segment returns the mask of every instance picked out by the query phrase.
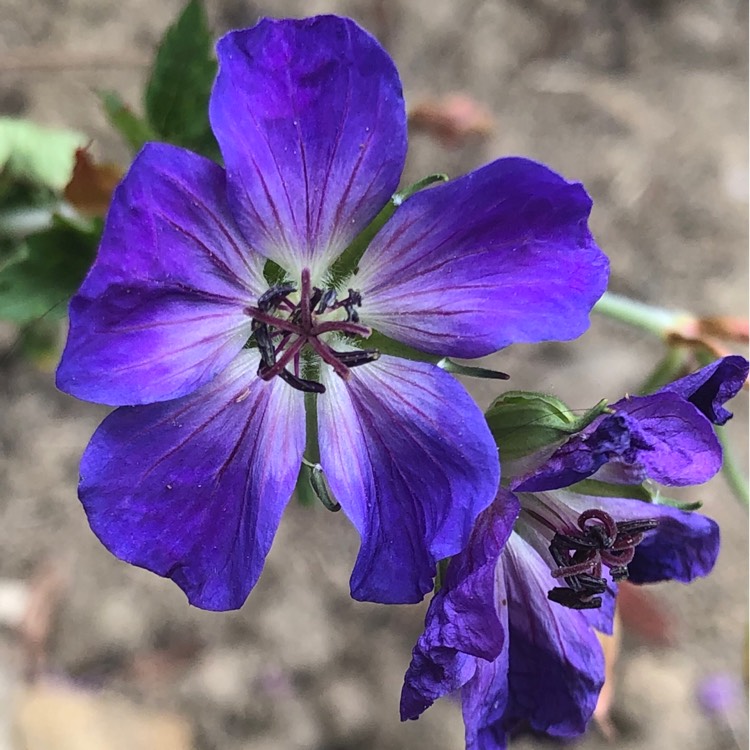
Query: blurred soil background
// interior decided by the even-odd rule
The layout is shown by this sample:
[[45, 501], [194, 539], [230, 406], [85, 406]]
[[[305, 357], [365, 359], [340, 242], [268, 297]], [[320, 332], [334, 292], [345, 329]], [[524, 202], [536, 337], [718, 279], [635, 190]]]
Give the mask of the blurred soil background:
[[[240, 612], [217, 614], [191, 609], [175, 585], [117, 561], [93, 538], [76, 498], [77, 464], [85, 444], [106, 411], [56, 392], [51, 376], [10, 351], [14, 332], [3, 329], [0, 349], [0, 750], [120, 750], [208, 750], [461, 748], [463, 731], [459, 707], [445, 700], [416, 722], [400, 724], [397, 711], [401, 681], [424, 616], [424, 606], [389, 608], [352, 602], [347, 587], [359, 540], [343, 516], [290, 504], [259, 585]], [[585, 184], [594, 198], [593, 231], [613, 262], [612, 289], [652, 303], [688, 308], [699, 314], [745, 315], [748, 277], [747, 4], [739, 0], [461, 0], [363, 0], [318, 2], [207, 0], [214, 31], [252, 25], [258, 17], [334, 12], [351, 15], [380, 38], [401, 70], [408, 106], [416, 112], [405, 183], [436, 170], [458, 175], [501, 155], [526, 154]], [[676, 584], [651, 587], [647, 601], [633, 605], [613, 683], [615, 692], [609, 732], [593, 727], [580, 748], [718, 750], [747, 747], [743, 677], [747, 655], [747, 515], [721, 477], [689, 493], [722, 525], [723, 547], [714, 575], [687, 588]], [[93, 88], [117, 89], [136, 109], [154, 46], [183, 3], [175, 0], [0, 0], [0, 112], [88, 133], [98, 158], [126, 162], [127, 152], [100, 112]], [[578, 343], [510, 348], [491, 361], [512, 375], [511, 387], [550, 391], [577, 409], [636, 389], [662, 352], [659, 342], [598, 317]], [[730, 434], [746, 470], [747, 400], [745, 392], [735, 402]], [[447, 105], [449, 123], [464, 122], [469, 135], [435, 131]], [[484, 407], [494, 395], [491, 388], [472, 382], [467, 385]], [[525, 737], [515, 747], [536, 748], [542, 740]]]

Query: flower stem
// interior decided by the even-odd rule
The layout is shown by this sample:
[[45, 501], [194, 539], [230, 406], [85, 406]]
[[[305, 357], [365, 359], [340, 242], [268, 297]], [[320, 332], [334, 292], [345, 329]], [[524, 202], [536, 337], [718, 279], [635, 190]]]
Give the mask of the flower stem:
[[716, 427], [716, 433], [723, 449], [723, 459], [722, 472], [734, 495], [746, 506], [750, 506], [750, 489], [748, 485], [748, 481], [740, 467], [739, 467], [726, 434], [725, 428], [721, 427]]
[[594, 310], [600, 314], [627, 324], [666, 339], [670, 333], [680, 330], [689, 322], [693, 320], [693, 316], [686, 312], [669, 310], [637, 301], [624, 296], [606, 292], [596, 304]]

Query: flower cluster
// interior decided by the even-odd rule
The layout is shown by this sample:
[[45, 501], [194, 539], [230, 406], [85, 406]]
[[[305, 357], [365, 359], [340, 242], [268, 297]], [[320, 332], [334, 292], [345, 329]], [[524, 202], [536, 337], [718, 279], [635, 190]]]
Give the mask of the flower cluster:
[[507, 476], [492, 505], [479, 516], [467, 548], [451, 560], [443, 585], [429, 606], [424, 633], [416, 644], [402, 694], [402, 719], [415, 718], [436, 699], [461, 688], [467, 747], [485, 750], [505, 748], [509, 732], [524, 727], [567, 739], [583, 732], [593, 712], [604, 677], [603, 656], [594, 629], [611, 634], [618, 581], [628, 578], [636, 584], [668, 580], [687, 582], [711, 571], [719, 550], [719, 527], [706, 516], [685, 511], [664, 499], [654, 485], [683, 486], [707, 482], [721, 467], [721, 448], [710, 423], [723, 424], [731, 416], [722, 405], [741, 388], [748, 374], [748, 361], [731, 355], [648, 396], [624, 398], [563, 442], [503, 464]]
[[[583, 187], [526, 158], [502, 158], [446, 184], [397, 193], [406, 156], [406, 119], [400, 81], [392, 60], [372, 37], [348, 19], [325, 16], [297, 21], [263, 20], [255, 28], [229, 33], [218, 42], [219, 73], [210, 100], [210, 118], [224, 166], [173, 145], [150, 143], [142, 149], [113, 196], [96, 261], [70, 305], [70, 330], [56, 380], [61, 389], [80, 398], [117, 407], [98, 428], [82, 458], [79, 494], [93, 531], [115, 556], [173, 580], [196, 606], [217, 611], [241, 607], [260, 575], [284, 509], [306, 468], [358, 530], [362, 543], [350, 578], [353, 598], [384, 603], [416, 603], [432, 590], [440, 562], [452, 558], [431, 605], [405, 681], [402, 718], [415, 718], [438, 697], [461, 688], [469, 748], [504, 748], [507, 734], [522, 723], [564, 738], [584, 730], [603, 679], [602, 655], [592, 628], [610, 632], [618, 581], [690, 580], [711, 570], [719, 548], [716, 524], [665, 502], [654, 487], [701, 483], [718, 471], [722, 454], [712, 427], [731, 416], [723, 407], [747, 376], [747, 361], [731, 356], [650, 396], [627, 398], [557, 428], [546, 416], [527, 422], [524, 440], [506, 435], [502, 422], [515, 412], [502, 400], [489, 422], [452, 374], [450, 357], [477, 358], [514, 344], [574, 339], [586, 330], [590, 311], [607, 286], [608, 263], [587, 228], [591, 202]], [[523, 410], [537, 396], [515, 395]]]

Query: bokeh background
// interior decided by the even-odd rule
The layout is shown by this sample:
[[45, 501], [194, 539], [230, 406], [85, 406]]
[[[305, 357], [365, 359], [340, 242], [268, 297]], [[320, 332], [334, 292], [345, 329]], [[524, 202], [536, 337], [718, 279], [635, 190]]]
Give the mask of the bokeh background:
[[[215, 615], [190, 608], [175, 585], [113, 559], [92, 536], [76, 498], [77, 463], [85, 444], [106, 411], [56, 392], [50, 373], [18, 356], [14, 329], [0, 328], [0, 750], [169, 750], [462, 748], [459, 706], [444, 700], [417, 722], [399, 724], [398, 703], [401, 682], [425, 607], [386, 607], [352, 602], [347, 580], [359, 543], [344, 515], [290, 504], [260, 583], [240, 612]], [[503, 154], [528, 155], [585, 184], [594, 199], [593, 231], [612, 261], [612, 289], [648, 302], [689, 309], [700, 314], [746, 315], [748, 289], [747, 4], [739, 0], [407, 0], [297, 1], [207, 0], [214, 32], [251, 25], [260, 17], [335, 12], [352, 16], [377, 36], [397, 61], [414, 121], [405, 183], [437, 170], [456, 176]], [[691, 586], [665, 585], [650, 588], [648, 598], [632, 605], [613, 682], [614, 700], [608, 732], [593, 726], [582, 748], [717, 750], [748, 746], [743, 677], [747, 656], [747, 513], [720, 478], [690, 492], [723, 527], [723, 547], [715, 573]], [[183, 5], [178, 0], [0, 0], [0, 112], [89, 133], [97, 157], [126, 164], [127, 151], [105, 121], [92, 90], [114, 88], [136, 108], [156, 42]], [[554, 392], [576, 409], [635, 390], [663, 351], [658, 340], [597, 317], [589, 333], [575, 343], [510, 348], [491, 361], [512, 375], [512, 387]], [[748, 401], [744, 392], [735, 402], [730, 434], [746, 470]], [[452, 140], [435, 128], [436, 114], [447, 108], [476, 131]], [[467, 383], [483, 407], [494, 397], [491, 387]], [[537, 747], [542, 740], [525, 737], [516, 747]]]

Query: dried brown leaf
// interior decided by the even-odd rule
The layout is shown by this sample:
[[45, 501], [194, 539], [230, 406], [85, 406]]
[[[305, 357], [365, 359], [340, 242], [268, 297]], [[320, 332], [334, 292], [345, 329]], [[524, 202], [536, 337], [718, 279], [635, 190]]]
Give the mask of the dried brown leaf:
[[488, 109], [466, 94], [458, 92], [449, 94], [441, 98], [428, 98], [416, 104], [409, 112], [409, 123], [413, 129], [425, 132], [439, 140], [447, 146], [455, 148], [471, 138], [485, 138], [494, 132], [495, 121]]
[[103, 216], [107, 211], [113, 192], [123, 175], [123, 170], [118, 166], [110, 163], [96, 164], [87, 150], [78, 148], [76, 152], [74, 170], [70, 181], [64, 190], [64, 197], [82, 214], [89, 216]]

